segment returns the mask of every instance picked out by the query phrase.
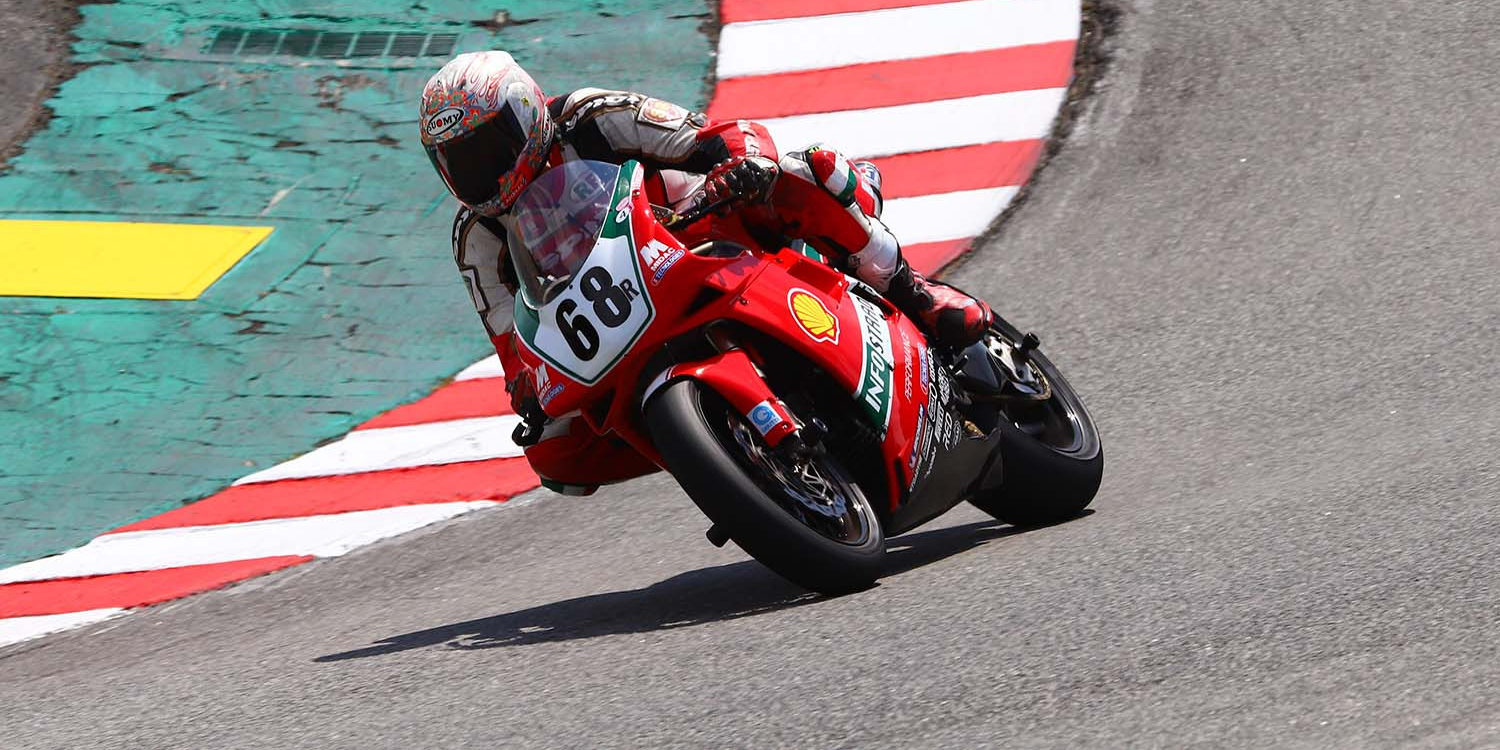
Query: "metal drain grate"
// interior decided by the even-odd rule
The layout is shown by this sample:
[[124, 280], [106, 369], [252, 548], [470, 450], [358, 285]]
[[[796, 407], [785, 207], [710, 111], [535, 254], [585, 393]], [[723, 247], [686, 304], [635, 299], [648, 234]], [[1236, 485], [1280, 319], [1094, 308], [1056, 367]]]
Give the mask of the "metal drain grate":
[[425, 34], [382, 31], [350, 32], [326, 32], [302, 29], [275, 30], [224, 28], [217, 31], [207, 50], [209, 55], [238, 56], [287, 56], [337, 59], [342, 58], [451, 56], [459, 35], [448, 33]]

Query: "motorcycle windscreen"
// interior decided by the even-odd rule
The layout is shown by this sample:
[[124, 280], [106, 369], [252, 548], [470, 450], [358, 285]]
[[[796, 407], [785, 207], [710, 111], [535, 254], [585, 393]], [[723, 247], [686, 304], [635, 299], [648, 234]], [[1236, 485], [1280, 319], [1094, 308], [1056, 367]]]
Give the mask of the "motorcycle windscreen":
[[514, 204], [508, 222], [508, 246], [516, 269], [524, 300], [534, 309], [542, 307], [563, 290], [591, 252], [607, 216], [620, 172], [619, 165], [576, 159], [551, 168], [535, 179]]

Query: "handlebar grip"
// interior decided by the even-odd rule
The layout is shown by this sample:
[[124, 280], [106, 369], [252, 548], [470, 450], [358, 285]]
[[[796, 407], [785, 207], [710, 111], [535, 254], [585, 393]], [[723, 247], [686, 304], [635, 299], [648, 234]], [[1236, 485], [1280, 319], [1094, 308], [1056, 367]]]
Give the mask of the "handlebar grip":
[[674, 230], [689, 225], [722, 208], [737, 200], [737, 196], [729, 196], [721, 200], [691, 209], [685, 213], [677, 215], [662, 225], [669, 230]]

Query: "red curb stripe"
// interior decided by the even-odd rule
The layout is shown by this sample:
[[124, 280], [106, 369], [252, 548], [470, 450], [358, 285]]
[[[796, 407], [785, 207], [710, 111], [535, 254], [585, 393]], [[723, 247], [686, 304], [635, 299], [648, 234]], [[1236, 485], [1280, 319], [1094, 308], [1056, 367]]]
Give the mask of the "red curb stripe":
[[883, 198], [890, 199], [986, 188], [1021, 185], [1028, 179], [1043, 150], [1044, 141], [1032, 140], [999, 142], [878, 158], [872, 160], [881, 171], [883, 180]]
[[903, 254], [917, 271], [929, 275], [934, 274], [945, 265], [963, 254], [968, 248], [972, 238], [959, 239], [915, 244], [903, 247]]
[[199, 502], [110, 531], [114, 533], [301, 517], [409, 505], [478, 500], [504, 500], [538, 486], [539, 481], [524, 458], [517, 457], [325, 477], [289, 480], [230, 487]]
[[1019, 91], [1066, 87], [1071, 79], [1075, 40], [895, 61], [871, 63], [836, 68], [730, 79], [719, 82], [707, 113], [713, 119], [756, 119], [891, 106]]
[[280, 556], [158, 570], [0, 585], [0, 618], [58, 614], [105, 608], [129, 608], [149, 605], [208, 590], [313, 560], [311, 556]]
[[[720, 11], [722, 24], [789, 18], [811, 17], [844, 13], [901, 8], [949, 3], [956, 0], [829, 0], [813, 3], [803, 0], [723, 0]], [[857, 43], [857, 40], [843, 40], [849, 42]]]
[[442, 387], [421, 400], [395, 408], [358, 426], [356, 430], [406, 426], [467, 418], [499, 416], [513, 414], [504, 386], [503, 378], [482, 378], [456, 382]]

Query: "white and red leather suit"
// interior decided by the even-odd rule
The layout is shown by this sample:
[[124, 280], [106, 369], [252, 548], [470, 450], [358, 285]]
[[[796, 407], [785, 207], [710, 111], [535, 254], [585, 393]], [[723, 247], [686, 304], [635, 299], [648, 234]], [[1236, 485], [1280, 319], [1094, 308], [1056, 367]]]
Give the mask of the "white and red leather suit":
[[[652, 202], [681, 209], [702, 198], [706, 177], [719, 166], [746, 157], [763, 157], [777, 163], [780, 172], [766, 202], [746, 209], [739, 216], [747, 227], [805, 241], [844, 269], [885, 293], [898, 271], [908, 274], [896, 239], [879, 218], [879, 186], [838, 152], [818, 146], [782, 154], [763, 125], [743, 120], [715, 122], [677, 105], [636, 93], [588, 88], [549, 100], [548, 109], [558, 130], [547, 161], [548, 168], [567, 160], [585, 159], [616, 163], [634, 159], [648, 168], [647, 189]], [[505, 247], [505, 232], [497, 221], [465, 207], [455, 217], [452, 239], [455, 259], [507, 374], [521, 372], [512, 327], [512, 301], [516, 284]], [[579, 420], [559, 420], [548, 426], [541, 441], [525, 451], [535, 471], [556, 484], [589, 486], [616, 481], [651, 472], [656, 468], [612, 438], [596, 436]], [[513, 395], [530, 390], [512, 382], [509, 388]]]

